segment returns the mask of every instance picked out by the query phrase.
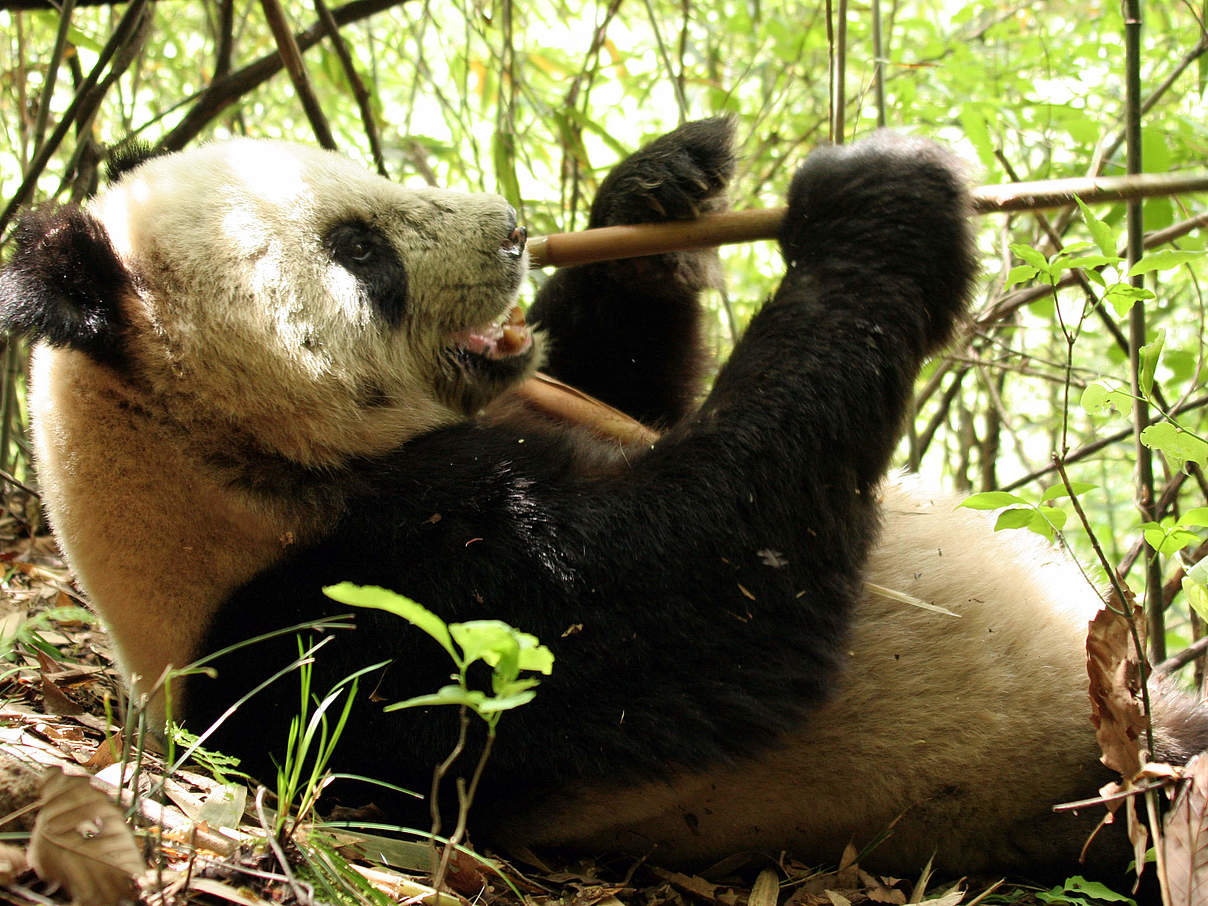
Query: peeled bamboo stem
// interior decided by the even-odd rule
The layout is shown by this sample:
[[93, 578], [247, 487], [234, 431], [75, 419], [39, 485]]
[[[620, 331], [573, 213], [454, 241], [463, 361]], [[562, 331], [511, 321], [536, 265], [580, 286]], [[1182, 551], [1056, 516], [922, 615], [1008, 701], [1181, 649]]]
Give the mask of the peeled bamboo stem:
[[[735, 243], [774, 239], [785, 216], [785, 207], [713, 213], [696, 220], [607, 227], [530, 238], [527, 245], [531, 267], [564, 266]], [[1077, 178], [980, 186], [971, 191], [974, 211], [981, 214], [1034, 210], [1071, 205], [1076, 197], [1089, 204], [1208, 191], [1208, 174], [1194, 174], [1142, 174], [1134, 176]]]

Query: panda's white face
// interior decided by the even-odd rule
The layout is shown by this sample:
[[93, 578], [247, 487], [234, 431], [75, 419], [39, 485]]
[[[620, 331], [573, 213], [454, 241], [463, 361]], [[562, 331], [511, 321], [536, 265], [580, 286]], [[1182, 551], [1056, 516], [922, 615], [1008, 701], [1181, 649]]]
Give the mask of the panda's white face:
[[135, 278], [137, 296], [130, 303], [129, 358], [152, 396], [186, 420], [224, 426], [259, 449], [313, 466], [337, 464], [352, 456], [380, 453], [422, 432], [464, 417], [536, 368], [538, 357], [534, 339], [513, 306], [527, 265], [513, 209], [499, 196], [404, 189], [335, 154], [279, 141], [236, 140], [149, 160], [89, 205]]

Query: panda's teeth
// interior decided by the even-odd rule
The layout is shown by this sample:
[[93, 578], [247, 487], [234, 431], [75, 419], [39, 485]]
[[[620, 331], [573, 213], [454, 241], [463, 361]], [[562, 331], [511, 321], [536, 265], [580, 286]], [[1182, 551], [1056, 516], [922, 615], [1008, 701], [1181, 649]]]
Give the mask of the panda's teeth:
[[510, 324], [502, 326], [501, 336], [496, 345], [497, 351], [504, 355], [512, 355], [521, 350], [530, 336], [527, 330], [522, 327], [516, 327]]
[[527, 326], [523, 312], [518, 306], [513, 306], [508, 312], [497, 320], [481, 328], [469, 331], [457, 340], [457, 344], [471, 353], [489, 358], [500, 359], [526, 352], [532, 346], [532, 335]]

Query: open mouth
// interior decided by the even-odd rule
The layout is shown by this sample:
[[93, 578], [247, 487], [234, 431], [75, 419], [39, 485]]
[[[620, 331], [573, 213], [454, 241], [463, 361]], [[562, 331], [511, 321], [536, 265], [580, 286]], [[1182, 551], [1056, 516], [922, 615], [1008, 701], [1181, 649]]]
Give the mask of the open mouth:
[[453, 345], [459, 350], [494, 361], [503, 361], [528, 354], [533, 348], [533, 337], [519, 306], [514, 306], [500, 318], [484, 326], [459, 333], [452, 338]]

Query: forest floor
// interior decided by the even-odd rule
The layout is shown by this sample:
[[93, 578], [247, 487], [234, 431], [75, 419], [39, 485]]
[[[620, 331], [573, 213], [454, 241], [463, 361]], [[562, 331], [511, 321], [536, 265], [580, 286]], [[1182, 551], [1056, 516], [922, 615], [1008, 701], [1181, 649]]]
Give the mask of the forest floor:
[[460, 852], [452, 862], [442, 895], [429, 886], [431, 850], [426, 842], [383, 833], [359, 833], [313, 821], [300, 823], [287, 835], [273, 833], [273, 795], [245, 785], [222, 763], [192, 761], [168, 773], [149, 738], [124, 718], [124, 702], [104, 632], [89, 614], [50, 536], [30, 529], [38, 524], [34, 499], [10, 493], [0, 520], [0, 556], [5, 576], [0, 601], [0, 841], [0, 900], [20, 904], [201, 904], [421, 903], [425, 906], [727, 906], [848, 906], [926, 902], [940, 906], [987, 903], [1100, 902], [1092, 899], [1052, 899], [1057, 890], [932, 877], [923, 865], [912, 879], [877, 877], [861, 869], [851, 848], [840, 868], [814, 869], [779, 854], [742, 853], [694, 875], [668, 870], [643, 860], [548, 863], [531, 853], [512, 861]]

